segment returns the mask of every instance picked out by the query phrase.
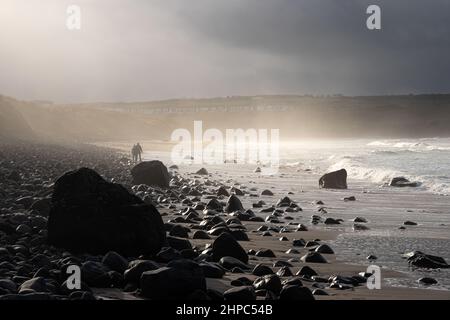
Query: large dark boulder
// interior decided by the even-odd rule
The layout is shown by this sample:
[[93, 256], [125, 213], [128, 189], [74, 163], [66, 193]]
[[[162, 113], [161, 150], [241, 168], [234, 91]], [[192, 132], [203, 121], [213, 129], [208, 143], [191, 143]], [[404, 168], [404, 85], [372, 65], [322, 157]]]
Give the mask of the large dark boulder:
[[340, 170], [328, 173], [322, 176], [319, 180], [319, 187], [321, 188], [334, 189], [347, 189], [347, 172], [344, 168]]
[[148, 161], [142, 162], [138, 164], [132, 168], [131, 173], [133, 180], [134, 185], [144, 184], [152, 186], [156, 186], [164, 188], [169, 188], [170, 176], [166, 167], [161, 161], [155, 160], [153, 161]]
[[86, 168], [83, 168], [66, 173], [56, 181], [52, 198], [51, 208], [48, 223], [48, 243], [74, 252], [100, 254], [104, 254], [110, 251], [115, 251], [125, 256], [133, 256], [141, 254], [156, 254], [166, 243], [166, 239], [163, 222], [159, 213], [155, 207], [145, 203], [137, 197], [131, 194], [121, 185], [107, 182], [93, 170]]

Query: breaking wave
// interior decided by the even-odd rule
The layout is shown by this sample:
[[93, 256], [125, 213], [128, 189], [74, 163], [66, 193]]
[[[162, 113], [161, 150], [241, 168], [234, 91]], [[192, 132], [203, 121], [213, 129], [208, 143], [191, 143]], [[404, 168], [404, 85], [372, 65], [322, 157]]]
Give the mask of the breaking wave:
[[363, 180], [367, 180], [376, 183], [386, 183], [390, 181], [394, 177], [403, 175], [402, 173], [391, 169], [378, 168], [374, 168], [366, 167], [357, 161], [353, 159], [345, 158], [335, 163], [329, 167], [328, 171], [333, 171], [345, 168], [350, 178]]
[[376, 184], [387, 185], [392, 178], [402, 176], [412, 181], [416, 181], [420, 183], [420, 187], [415, 189], [425, 190], [442, 195], [450, 195], [450, 177], [444, 175], [436, 176], [414, 175], [416, 174], [407, 173], [406, 170], [399, 170], [383, 167], [370, 167], [358, 160], [346, 157], [347, 158], [342, 158], [338, 161], [333, 163], [328, 169], [330, 172], [344, 168], [347, 170], [349, 178], [369, 181]]
[[450, 151], [450, 146], [442, 146], [431, 144], [424, 142], [399, 141], [393, 140], [380, 140], [378, 141], [374, 141], [367, 144], [367, 146], [378, 147], [385, 147], [399, 149], [403, 149], [403, 151], [419, 152], [422, 151]]

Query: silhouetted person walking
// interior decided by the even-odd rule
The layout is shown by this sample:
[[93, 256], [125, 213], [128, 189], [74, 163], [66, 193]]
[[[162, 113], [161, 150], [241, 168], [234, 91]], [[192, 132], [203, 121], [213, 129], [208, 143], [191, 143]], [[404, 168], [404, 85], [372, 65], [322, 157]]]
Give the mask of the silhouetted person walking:
[[139, 157], [139, 162], [143, 161], [142, 160], [142, 157], [141, 156], [143, 152], [142, 146], [139, 143], [139, 141], [136, 145], [136, 154], [137, 152], [136, 158], [136, 162], [138, 157]]
[[131, 150], [132, 158], [133, 163], [136, 163], [137, 161], [137, 156], [138, 158], [137, 151], [137, 146], [135, 145], [134, 144]]

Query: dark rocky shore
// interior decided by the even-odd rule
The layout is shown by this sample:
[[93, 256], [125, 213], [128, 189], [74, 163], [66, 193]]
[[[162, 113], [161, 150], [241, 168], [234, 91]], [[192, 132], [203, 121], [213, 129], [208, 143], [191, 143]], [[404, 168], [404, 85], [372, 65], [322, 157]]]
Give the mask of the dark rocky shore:
[[[280, 236], [280, 242], [290, 241], [284, 234], [306, 232], [308, 227], [291, 222], [290, 214], [303, 210], [287, 197], [268, 203], [255, 200], [254, 208], [244, 208], [239, 198], [243, 191], [216, 180], [205, 172], [184, 176], [179, 175], [174, 166], [168, 171], [164, 164], [158, 161], [142, 163], [135, 169], [128, 158], [112, 150], [83, 145], [68, 147], [22, 143], [1, 145], [0, 156], [0, 300], [32, 300], [99, 299], [96, 288], [123, 292], [129, 298], [160, 299], [219, 300], [313, 300], [316, 296], [329, 295], [328, 290], [350, 290], [366, 283], [368, 275], [364, 273], [347, 276], [320, 273], [308, 264], [324, 264], [334, 250], [317, 239], [306, 241], [299, 237], [286, 244], [288, 257], [278, 258], [270, 248], [249, 249], [250, 235], [262, 237]], [[69, 267], [75, 265], [81, 268], [81, 288], [68, 289]], [[428, 266], [428, 256], [416, 254], [413, 258]], [[434, 257], [430, 258], [441, 267], [447, 267], [446, 262]], [[266, 219], [256, 214], [254, 210], [265, 213]], [[294, 270], [300, 260], [303, 267]], [[270, 195], [270, 190], [264, 190], [264, 195]]]
[[[48, 245], [48, 236], [47, 227], [55, 181], [66, 172], [81, 167], [89, 167], [94, 169], [109, 180], [128, 184], [130, 179], [129, 173], [128, 160], [112, 151], [84, 145], [68, 147], [17, 142], [15, 143], [0, 143], [0, 299], [37, 299], [68, 298], [71, 293], [64, 287], [63, 283], [66, 277], [64, 267], [72, 263], [81, 265], [84, 261], [95, 260], [94, 256], [72, 255], [64, 250]], [[71, 298], [94, 298], [88, 291], [74, 293]]]

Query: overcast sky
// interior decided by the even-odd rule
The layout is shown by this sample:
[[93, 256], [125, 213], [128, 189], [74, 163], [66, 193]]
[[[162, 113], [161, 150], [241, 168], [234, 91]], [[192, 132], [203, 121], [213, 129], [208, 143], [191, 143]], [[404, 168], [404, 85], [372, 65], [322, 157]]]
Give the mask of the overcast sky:
[[[357, 95], [450, 92], [450, 0], [371, 0], [117, 0], [0, 0], [0, 93], [22, 99], [42, 99], [60, 102], [111, 101], [137, 101], [169, 98], [269, 94], [336, 94]], [[371, 31], [366, 28], [366, 9], [369, 4], [378, 4], [382, 10], [382, 31]], [[71, 3], [81, 6], [81, 31], [69, 31], [66, 27], [66, 9]]]

